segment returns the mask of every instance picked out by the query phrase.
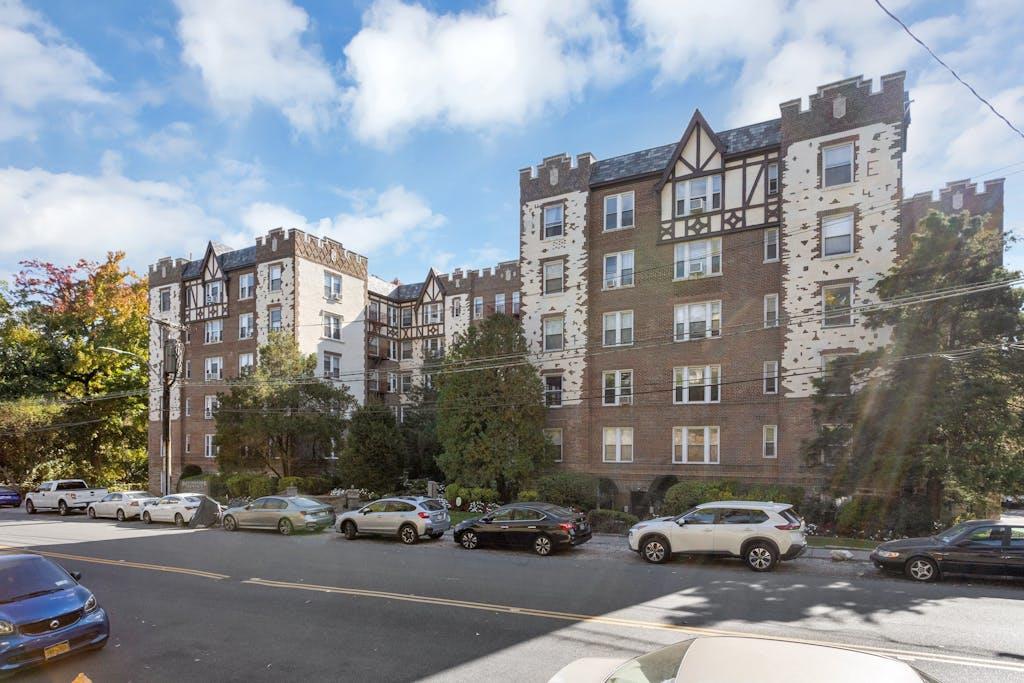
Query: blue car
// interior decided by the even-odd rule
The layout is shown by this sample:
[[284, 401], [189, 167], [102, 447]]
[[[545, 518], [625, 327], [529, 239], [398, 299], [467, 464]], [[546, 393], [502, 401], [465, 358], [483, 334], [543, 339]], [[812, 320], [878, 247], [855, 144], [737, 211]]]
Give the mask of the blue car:
[[20, 507], [22, 500], [20, 493], [16, 488], [9, 486], [0, 486], [0, 507], [9, 505], [13, 507]]
[[23, 553], [0, 556], [0, 674], [6, 674], [67, 656], [80, 651], [103, 648], [109, 638], [109, 618], [92, 593], [78, 582], [80, 574], [70, 573], [60, 566], [41, 556]]

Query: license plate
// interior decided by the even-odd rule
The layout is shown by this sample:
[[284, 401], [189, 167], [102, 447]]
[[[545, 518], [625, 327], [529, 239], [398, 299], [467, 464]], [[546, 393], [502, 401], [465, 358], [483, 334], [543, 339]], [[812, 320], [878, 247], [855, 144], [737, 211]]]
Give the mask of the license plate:
[[44, 649], [44, 659], [48, 660], [49, 659], [66, 653], [70, 651], [70, 646], [68, 641], [64, 641]]

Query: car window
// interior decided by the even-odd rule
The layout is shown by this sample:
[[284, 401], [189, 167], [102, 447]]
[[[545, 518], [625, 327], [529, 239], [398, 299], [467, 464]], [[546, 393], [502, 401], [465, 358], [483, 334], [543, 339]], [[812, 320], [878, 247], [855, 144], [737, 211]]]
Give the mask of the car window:
[[141, 499], [150, 497], [149, 493], [141, 492], [133, 492], [126, 495], [128, 499]]
[[[780, 515], [789, 522], [795, 524], [800, 524], [803, 520], [791, 509], [787, 509], [780, 511]], [[760, 520], [764, 522], [767, 518], [767, 515], [765, 515], [765, 520]]]
[[100, 502], [105, 502], [114, 501], [115, 499], [115, 495], [117, 494], [110, 494], [108, 495], [103, 497]]
[[293, 497], [291, 500], [292, 503], [298, 507], [303, 508], [309, 508], [320, 507], [324, 505], [318, 501], [312, 499], [301, 497]]
[[168, 497], [161, 500], [159, 504], [162, 505], [172, 505], [178, 502], [178, 498], [172, 498]]
[[529, 509], [518, 509], [514, 511], [513, 519], [517, 521], [540, 521], [544, 519], [544, 515], [537, 511]]
[[1014, 548], [1019, 548], [1024, 549], [1024, 526], [1020, 527], [1010, 527], [1010, 546]]
[[714, 524], [716, 516], [719, 511], [718, 509], [706, 509], [696, 510], [686, 515], [684, 518], [687, 524]]
[[969, 541], [973, 545], [996, 546], [1002, 545], [1004, 534], [1003, 527], [981, 527], [976, 529], [969, 534], [965, 540]]
[[492, 516], [492, 521], [501, 522], [506, 522], [512, 520], [516, 509], [507, 509], [498, 512]]
[[287, 501], [282, 499], [273, 498], [268, 501], [267, 509], [282, 510], [287, 509], [288, 505]]
[[266, 509], [267, 498], [258, 498], [249, 504], [250, 509], [259, 510]]
[[61, 491], [70, 490], [79, 490], [87, 488], [83, 481], [71, 481], [69, 482], [63, 482], [57, 485], [57, 490]]
[[420, 503], [421, 507], [429, 511], [439, 511], [445, 509], [444, 505], [438, 500], [427, 500]]
[[366, 509], [370, 512], [378, 513], [385, 511], [386, 503], [385, 501], [378, 501], [368, 505]]
[[748, 524], [755, 523], [753, 520], [756, 511], [741, 509], [728, 509], [723, 512], [719, 523], [726, 524]]
[[415, 511], [415, 506], [407, 502], [395, 501], [388, 502], [387, 512], [391, 512], [400, 513]]

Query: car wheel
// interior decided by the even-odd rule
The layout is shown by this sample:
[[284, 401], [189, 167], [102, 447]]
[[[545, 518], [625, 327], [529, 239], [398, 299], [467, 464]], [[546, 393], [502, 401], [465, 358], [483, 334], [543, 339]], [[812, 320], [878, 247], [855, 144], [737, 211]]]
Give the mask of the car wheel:
[[545, 534], [539, 534], [534, 539], [532, 546], [534, 551], [537, 555], [547, 557], [553, 550], [553, 544], [551, 538]]
[[183, 517], [180, 513], [176, 513], [174, 518], [174, 522], [176, 526], [180, 528], [185, 526], [185, 523]]
[[938, 567], [934, 561], [926, 557], [916, 557], [910, 559], [905, 566], [905, 573], [907, 577], [913, 580], [921, 582], [928, 582], [936, 580], [939, 575]]
[[778, 560], [778, 554], [773, 547], [766, 543], [762, 542], [756, 542], [749, 545], [746, 550], [744, 556], [746, 562], [749, 568], [756, 572], [767, 572], [772, 570], [775, 566]]
[[229, 515], [224, 518], [222, 522], [223, 528], [227, 531], [232, 532], [237, 530], [238, 528], [237, 522], [233, 516]]
[[346, 539], [350, 540], [354, 540], [358, 534], [356, 526], [354, 522], [347, 520], [342, 525], [342, 531]]
[[94, 508], [90, 506], [87, 511], [88, 517], [92, 519], [96, 519], [96, 513]]
[[116, 517], [117, 521], [122, 522], [124, 522], [126, 518], [124, 511], [124, 510], [119, 508], [116, 513]]
[[27, 514], [36, 514], [36, 508], [31, 500], [27, 500], [25, 505]]
[[415, 527], [410, 524], [403, 524], [399, 530], [399, 537], [404, 544], [411, 545], [416, 543], [419, 539], [419, 535]]
[[58, 511], [60, 516], [67, 516], [69, 511], [68, 512], [68, 507], [65, 501], [61, 500], [58, 504]]
[[657, 536], [646, 539], [641, 546], [641, 555], [646, 562], [658, 564], [666, 562], [670, 555], [669, 547], [667, 541], [660, 536]]
[[149, 524], [153, 523], [149, 512], [148, 511], [143, 514], [143, 519], [144, 523]]
[[294, 530], [294, 527], [291, 521], [287, 519], [281, 519], [278, 524], [278, 530], [281, 535], [287, 536], [292, 534]]
[[477, 548], [479, 544], [479, 537], [474, 531], [464, 531], [459, 540], [460, 543], [463, 548], [470, 550]]

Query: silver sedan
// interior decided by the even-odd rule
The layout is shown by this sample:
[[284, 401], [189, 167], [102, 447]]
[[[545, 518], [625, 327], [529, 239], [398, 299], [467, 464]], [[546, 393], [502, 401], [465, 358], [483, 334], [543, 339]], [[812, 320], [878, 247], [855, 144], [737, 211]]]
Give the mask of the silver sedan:
[[257, 499], [246, 505], [229, 508], [222, 515], [222, 527], [228, 531], [235, 531], [241, 528], [266, 529], [275, 529], [283, 535], [289, 535], [296, 530], [318, 531], [333, 525], [335, 520], [335, 513], [332, 507], [315, 500], [299, 496], [269, 496]]

